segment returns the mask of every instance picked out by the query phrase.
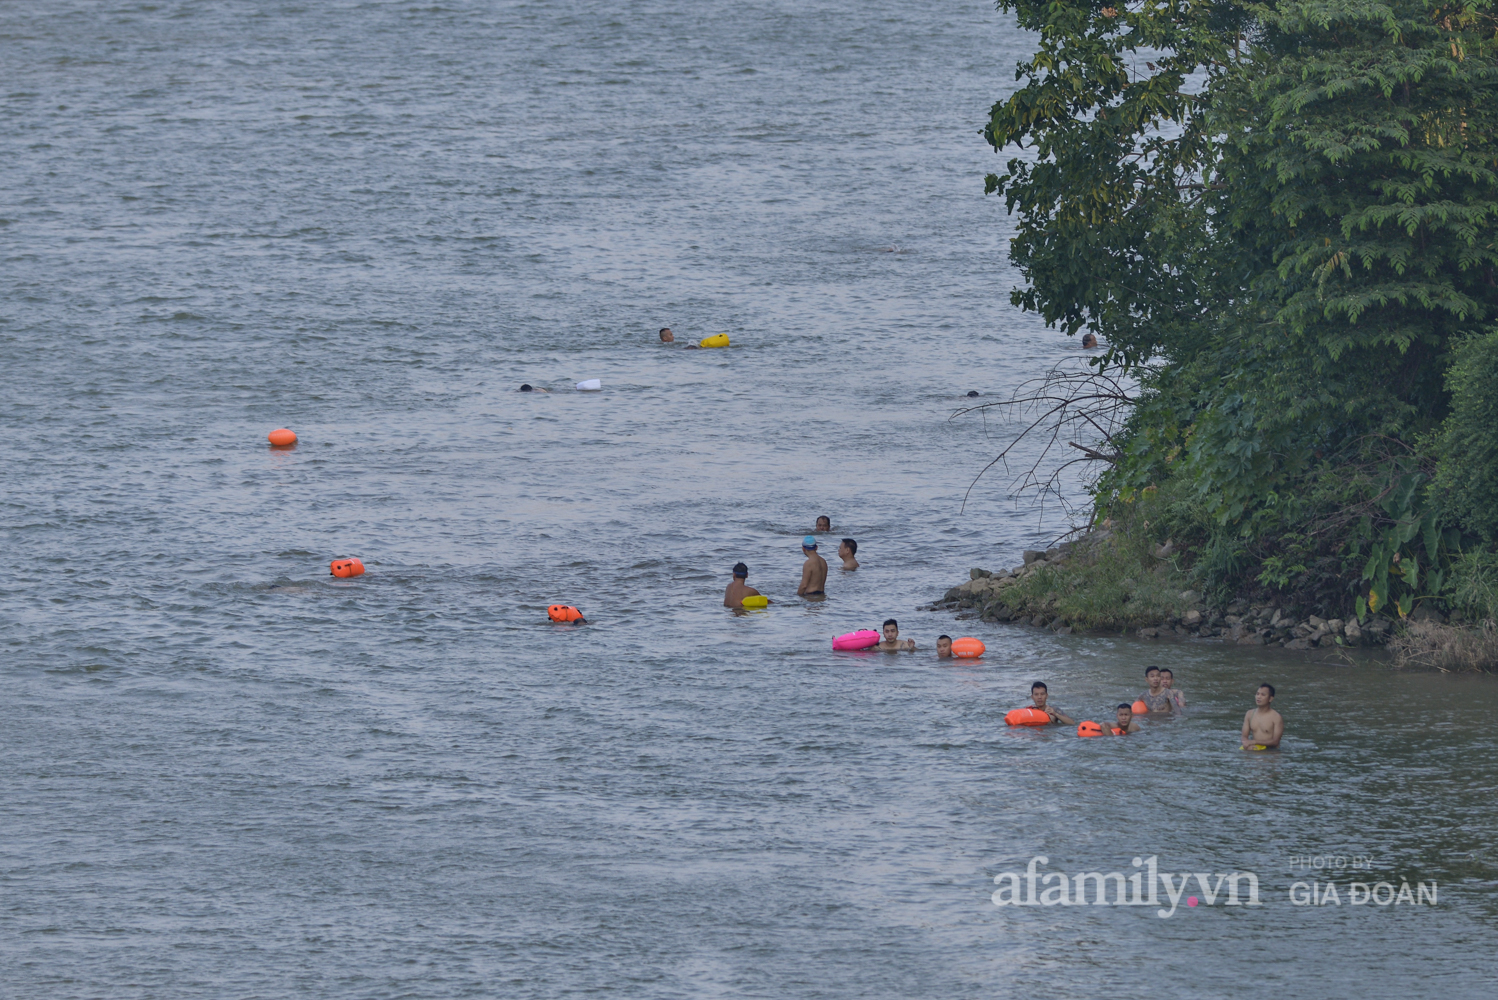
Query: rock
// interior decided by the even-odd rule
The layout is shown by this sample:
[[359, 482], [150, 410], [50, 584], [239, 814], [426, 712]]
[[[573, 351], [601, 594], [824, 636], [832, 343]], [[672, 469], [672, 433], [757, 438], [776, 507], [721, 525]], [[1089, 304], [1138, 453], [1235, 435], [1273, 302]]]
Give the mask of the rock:
[[991, 574], [996, 579], [1000, 579], [1000, 580], [1009, 578], [1013, 575], [1009, 569], [1001, 569]]
[[1326, 623], [1326, 620], [1313, 615], [1307, 619], [1307, 623], [1314, 629], [1318, 629]]
[[1199, 626], [1204, 618], [1199, 610], [1192, 609], [1187, 612], [1183, 618], [1184, 623], [1190, 626]]
[[1289, 640], [1285, 645], [1286, 649], [1302, 650], [1310, 648], [1312, 642], [1307, 638], [1302, 637]]
[[1444, 624], [1446, 620], [1445, 616], [1427, 603], [1422, 603], [1408, 616], [1410, 621], [1428, 621], [1438, 624]]
[[1236, 599], [1229, 604], [1225, 611], [1230, 615], [1241, 615], [1247, 608], [1247, 602], [1241, 599]]
[[1362, 631], [1358, 624], [1354, 621], [1349, 621], [1345, 624], [1344, 631], [1345, 642], [1350, 646], [1356, 646], [1361, 643], [1363, 636]]
[[1344, 628], [1344, 624], [1343, 620], [1337, 619], [1329, 619], [1326, 623], [1328, 631], [1334, 635], [1339, 635], [1343, 634]]
[[1044, 552], [1044, 558], [1049, 562], [1059, 561], [1063, 554], [1059, 547], [1052, 547]]
[[1059, 635], [1063, 635], [1072, 634], [1073, 629], [1070, 625], [1056, 629], [1056, 633]]
[[990, 572], [986, 570], [978, 568], [972, 568], [970, 571], [970, 580], [975, 581], [987, 578], [991, 576]]
[[943, 598], [943, 602], [952, 602], [958, 600], [962, 594], [958, 587], [953, 587], [946, 592]]
[[1370, 633], [1379, 637], [1390, 630], [1390, 623], [1387, 619], [1381, 618], [1370, 618], [1362, 627], [1365, 634]]
[[1280, 622], [1285, 618], [1282, 609], [1276, 609], [1270, 621], [1271, 626], [1278, 626]]
[[1234, 614], [1230, 614], [1224, 617], [1224, 623], [1230, 627], [1236, 627], [1244, 620], [1239, 616]]
[[1156, 558], [1164, 559], [1173, 554], [1174, 550], [1173, 541], [1167, 540], [1165, 543], [1154, 550], [1154, 554]]
[[1147, 638], [1157, 638], [1159, 633], [1157, 628], [1150, 627], [1145, 627], [1138, 630], [1138, 635]]
[[1237, 642], [1242, 645], [1263, 645], [1265, 642], [1265, 636], [1257, 632], [1253, 632], [1238, 639]]
[[1023, 553], [1023, 562], [1026, 567], [1038, 560], [1044, 558], [1044, 553], [1036, 550], [1025, 550]]
[[1202, 595], [1197, 591], [1189, 589], [1181, 592], [1178, 596], [1181, 601], [1188, 604], [1194, 604], [1200, 601]]
[[1293, 627], [1292, 632], [1296, 638], [1302, 638], [1307, 637], [1315, 631], [1309, 624], [1303, 623]]

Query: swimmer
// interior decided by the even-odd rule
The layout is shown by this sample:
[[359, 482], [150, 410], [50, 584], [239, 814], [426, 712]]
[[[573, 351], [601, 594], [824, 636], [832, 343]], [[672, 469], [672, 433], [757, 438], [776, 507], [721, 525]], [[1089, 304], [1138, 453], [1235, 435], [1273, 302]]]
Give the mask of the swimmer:
[[830, 517], [824, 515], [817, 517], [814, 533], [830, 533], [831, 529], [830, 521]]
[[659, 338], [662, 343], [674, 343], [674, 335], [670, 328], [661, 328], [659, 332]]
[[1180, 709], [1171, 696], [1162, 686], [1161, 671], [1157, 666], [1149, 666], [1146, 671], [1148, 690], [1138, 697], [1145, 703], [1151, 715], [1163, 714], [1180, 715]]
[[1185, 702], [1183, 693], [1173, 688], [1173, 671], [1169, 668], [1162, 668], [1160, 672], [1162, 688], [1167, 691], [1177, 708], [1183, 710], [1185, 706]]
[[970, 398], [976, 398], [980, 396], [979, 392], [975, 390], [971, 390], [966, 394]]
[[859, 568], [859, 564], [855, 558], [858, 546], [857, 542], [849, 537], [841, 540], [837, 554], [843, 561], [842, 568], [846, 571], [852, 571]]
[[1246, 713], [1240, 735], [1241, 744], [1244, 749], [1278, 749], [1284, 731], [1284, 719], [1272, 706], [1275, 695], [1274, 686], [1263, 682], [1255, 692], [1255, 708]]
[[802, 550], [806, 558], [803, 568], [800, 585], [797, 590], [797, 596], [812, 598], [825, 598], [825, 583], [828, 571], [827, 562], [817, 552], [817, 541], [811, 534], [803, 537]]
[[882, 631], [884, 638], [874, 648], [888, 652], [913, 651], [917, 648], [914, 640], [899, 640], [898, 635], [899, 630], [897, 621], [892, 618], [883, 622]]
[[1084, 334], [1082, 341], [1082, 347], [1085, 349], [1096, 349], [1098, 345], [1095, 335], [1089, 332]]
[[1134, 719], [1131, 705], [1127, 703], [1121, 703], [1117, 706], [1116, 715], [1116, 724], [1110, 731], [1112, 735], [1124, 736], [1141, 731], [1141, 727]]
[[1048, 705], [1048, 688], [1044, 681], [1036, 681], [1032, 684], [1031, 695], [1032, 701], [1035, 708], [1045, 712], [1050, 718], [1052, 724], [1059, 724], [1076, 725], [1075, 721], [1055, 708]]
[[536, 387], [529, 384], [522, 384], [519, 389], [520, 392], [526, 393], [533, 392], [547, 393], [550, 391], [544, 388]]
[[732, 580], [726, 589], [723, 602], [725, 607], [738, 608], [742, 606], [743, 598], [751, 596], [762, 596], [757, 590], [747, 585], [748, 568], [742, 561], [734, 565], [732, 569]]
[[939, 659], [952, 657], [951, 647], [953, 639], [948, 635], [944, 634], [938, 637], [936, 641], [936, 652]]

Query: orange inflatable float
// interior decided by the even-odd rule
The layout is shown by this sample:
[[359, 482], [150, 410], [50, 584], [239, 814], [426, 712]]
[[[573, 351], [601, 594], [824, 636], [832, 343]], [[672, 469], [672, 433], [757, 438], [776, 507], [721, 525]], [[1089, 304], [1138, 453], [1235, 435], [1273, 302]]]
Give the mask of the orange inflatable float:
[[331, 576], [341, 578], [350, 578], [365, 574], [365, 568], [361, 560], [352, 557], [352, 559], [334, 560], [330, 563]]
[[1103, 731], [1101, 725], [1094, 721], [1084, 721], [1078, 725], [1077, 735], [1080, 737], [1097, 737], [1102, 735]]
[[1131, 707], [1133, 714], [1138, 715], [1147, 714], [1149, 710], [1147, 704], [1141, 699], [1134, 702]]
[[974, 658], [982, 656], [986, 648], [980, 640], [970, 637], [964, 637], [951, 641], [951, 652], [954, 657], [961, 658]]
[[268, 435], [268, 439], [271, 445], [275, 447], [285, 447], [297, 444], [297, 437], [295, 433], [289, 429], [285, 428], [281, 428], [271, 431]]
[[549, 619], [554, 622], [567, 623], [585, 621], [584, 616], [577, 607], [563, 605], [552, 605], [547, 608]]
[[1031, 707], [1027, 707], [1012, 710], [1005, 715], [1005, 723], [1011, 726], [1044, 726], [1050, 724], [1051, 720], [1047, 713], [1037, 708]]

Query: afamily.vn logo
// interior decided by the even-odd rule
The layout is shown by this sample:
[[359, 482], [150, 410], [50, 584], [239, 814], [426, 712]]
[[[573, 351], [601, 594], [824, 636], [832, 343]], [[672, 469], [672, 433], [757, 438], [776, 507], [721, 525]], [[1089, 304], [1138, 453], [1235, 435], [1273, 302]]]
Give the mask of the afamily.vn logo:
[[[1024, 872], [1006, 871], [993, 877], [997, 888], [991, 896], [994, 906], [1151, 906], [1161, 919], [1174, 915], [1183, 897], [1187, 907], [1223, 905], [1261, 907], [1259, 876], [1246, 871], [1173, 873], [1159, 871], [1157, 856], [1132, 858], [1133, 872], [1083, 872], [1070, 875], [1059, 871], [1041, 872], [1041, 867], [1050, 864], [1047, 855], [1033, 856]], [[1288, 899], [1294, 905], [1341, 905], [1344, 894], [1351, 905], [1436, 905], [1436, 882], [1417, 882], [1418, 890], [1412, 894], [1407, 880], [1401, 879], [1401, 889], [1396, 891], [1390, 883], [1381, 881], [1371, 886], [1361, 881], [1344, 885], [1341, 893], [1330, 881], [1323, 885], [1298, 881], [1289, 888]], [[1187, 893], [1194, 880], [1199, 895]]]
[[[1083, 872], [1070, 876], [1058, 871], [1039, 873], [1038, 868], [1049, 863], [1049, 857], [1041, 855], [1032, 857], [1024, 873], [1002, 872], [993, 878], [998, 887], [991, 897], [995, 906], [1074, 906], [1085, 905], [1156, 906], [1158, 917], [1172, 917], [1192, 878], [1199, 884], [1201, 896], [1191, 895], [1185, 900], [1192, 908], [1201, 903], [1212, 907], [1226, 890], [1223, 906], [1261, 906], [1259, 880], [1256, 874], [1249, 872], [1211, 873], [1167, 873], [1158, 871], [1157, 856], [1134, 857], [1133, 867], [1144, 869], [1126, 876], [1121, 872]], [[1161, 891], [1170, 904], [1167, 910], [1160, 901]], [[1092, 900], [1087, 899], [1089, 884], [1092, 889]], [[1113, 899], [1107, 899], [1110, 885], [1113, 891]]]

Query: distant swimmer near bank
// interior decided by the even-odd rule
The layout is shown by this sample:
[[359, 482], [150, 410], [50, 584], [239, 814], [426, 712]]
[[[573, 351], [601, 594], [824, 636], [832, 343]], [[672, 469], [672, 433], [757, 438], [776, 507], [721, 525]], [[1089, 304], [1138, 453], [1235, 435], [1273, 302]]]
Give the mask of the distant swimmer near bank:
[[[757, 590], [747, 585], [748, 568], [745, 563], [739, 562], [732, 567], [732, 579], [725, 591], [723, 603], [725, 607], [735, 608], [742, 607], [745, 598], [762, 596]], [[771, 603], [766, 598], [766, 603]]]
[[803, 553], [806, 557], [800, 583], [797, 590], [797, 596], [816, 599], [825, 599], [825, 583], [828, 571], [827, 562], [817, 552], [817, 543], [814, 536], [808, 535], [803, 537], [802, 546]]
[[1272, 706], [1275, 693], [1274, 686], [1264, 682], [1255, 691], [1255, 708], [1246, 713], [1240, 735], [1242, 748], [1246, 750], [1266, 750], [1278, 748], [1284, 732], [1284, 719]]

